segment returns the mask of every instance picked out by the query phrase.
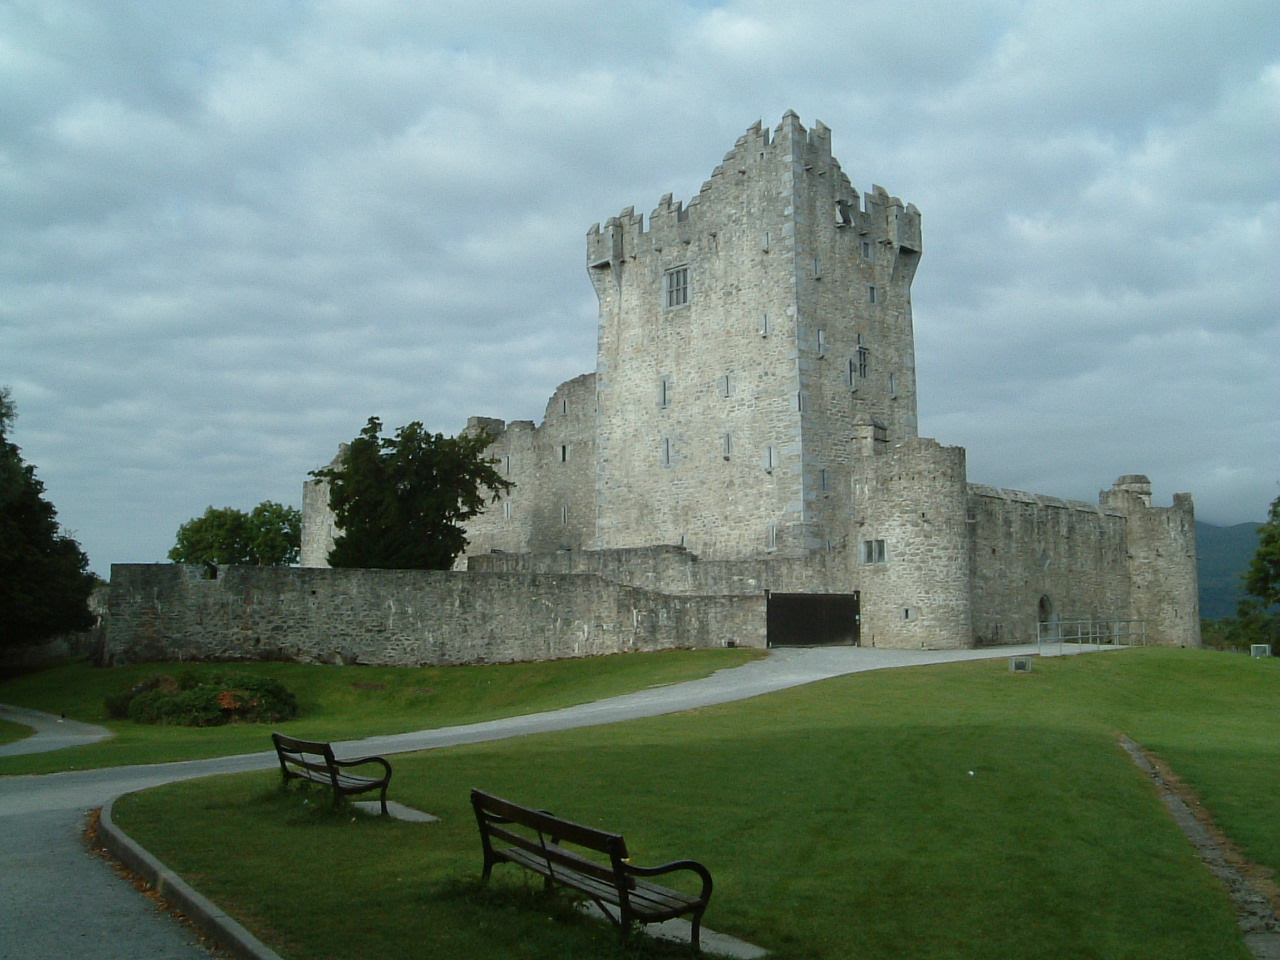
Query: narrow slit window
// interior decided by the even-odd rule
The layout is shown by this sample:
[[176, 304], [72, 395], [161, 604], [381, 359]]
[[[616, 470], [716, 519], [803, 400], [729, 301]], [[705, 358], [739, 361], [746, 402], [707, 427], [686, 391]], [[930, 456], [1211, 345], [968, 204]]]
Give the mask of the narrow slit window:
[[868, 302], [875, 305], [878, 301], [878, 293], [875, 285], [870, 285], [867, 287], [868, 297]]
[[719, 378], [718, 385], [719, 392], [722, 397], [727, 398], [731, 395], [732, 389], [732, 383], [730, 374], [726, 374]]
[[890, 373], [888, 378], [889, 386], [889, 393], [891, 398], [896, 398], [898, 395], [896, 374]]
[[669, 438], [662, 439], [660, 455], [662, 465], [666, 467], [671, 465], [671, 442]]
[[664, 408], [670, 407], [671, 402], [672, 390], [670, 377], [665, 376], [660, 379], [659, 386], [659, 407]]
[[559, 445], [559, 458], [560, 462], [567, 462], [569, 458], [569, 449], [568, 445]]
[[769, 337], [771, 330], [771, 322], [769, 314], [766, 312], [761, 315], [759, 331], [761, 337]]
[[733, 452], [732, 435], [727, 433], [722, 436], [722, 455], [724, 460], [730, 460]]
[[822, 359], [825, 355], [827, 346], [825, 331], [823, 328], [818, 328], [816, 332], [816, 348], [818, 357]]
[[567, 525], [569, 521], [569, 509], [567, 505], [561, 505], [561, 521], [562, 525]]
[[777, 457], [775, 448], [770, 445], [765, 448], [763, 459], [763, 466], [766, 472], [771, 472], [777, 467]]

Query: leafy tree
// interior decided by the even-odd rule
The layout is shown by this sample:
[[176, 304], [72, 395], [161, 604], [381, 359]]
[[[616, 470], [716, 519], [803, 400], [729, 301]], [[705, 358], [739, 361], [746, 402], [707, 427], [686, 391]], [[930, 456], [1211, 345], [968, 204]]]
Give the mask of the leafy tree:
[[286, 565], [296, 563], [299, 555], [301, 535], [301, 514], [299, 510], [270, 501], [264, 501], [247, 514], [235, 508], [208, 508], [202, 516], [185, 523], [178, 529], [175, 546], [168, 552], [169, 559], [178, 563], [245, 564], [250, 565]]
[[22, 461], [19, 448], [7, 438], [16, 413], [7, 387], [0, 390], [0, 647], [34, 644], [68, 632], [88, 629], [95, 622], [87, 604], [96, 580], [88, 570], [88, 559], [76, 541], [65, 534], [57, 521], [55, 508], [43, 498], [44, 485], [36, 478], [34, 468]]
[[330, 483], [330, 505], [340, 532], [328, 560], [333, 567], [400, 569], [448, 569], [468, 543], [460, 523], [483, 512], [487, 493], [494, 499], [512, 486], [482, 454], [493, 440], [483, 432], [451, 438], [428, 432], [419, 421], [400, 428], [395, 437], [381, 437], [382, 423], [372, 417], [337, 466], [310, 472]]
[[1270, 506], [1268, 518], [1257, 531], [1260, 543], [1256, 553], [1243, 577], [1245, 591], [1251, 596], [1240, 604], [1242, 618], [1251, 608], [1265, 610], [1280, 603], [1280, 496]]

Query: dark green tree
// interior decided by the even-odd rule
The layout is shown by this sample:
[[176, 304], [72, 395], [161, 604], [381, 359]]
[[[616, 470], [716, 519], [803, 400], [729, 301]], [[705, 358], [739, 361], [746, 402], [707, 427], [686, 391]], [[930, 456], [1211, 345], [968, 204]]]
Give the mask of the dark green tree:
[[1259, 547], [1243, 577], [1245, 591], [1250, 596], [1241, 603], [1241, 617], [1251, 610], [1264, 610], [1280, 604], [1280, 496], [1270, 504], [1268, 518], [1258, 530]]
[[88, 559], [77, 542], [65, 534], [57, 521], [55, 508], [43, 498], [44, 488], [31, 465], [24, 464], [19, 448], [9, 440], [9, 432], [16, 415], [7, 387], [0, 390], [0, 646], [6, 647], [37, 643], [70, 632], [88, 629], [95, 622], [87, 604], [96, 580], [88, 570]]
[[485, 433], [452, 437], [430, 433], [417, 421], [401, 428], [394, 438], [381, 436], [382, 423], [372, 417], [337, 466], [312, 471], [311, 475], [330, 482], [330, 505], [340, 532], [328, 560], [333, 567], [397, 569], [449, 569], [468, 543], [460, 523], [483, 512], [488, 495], [494, 500], [513, 485], [499, 474], [483, 453], [493, 440]]
[[301, 512], [295, 508], [265, 500], [247, 514], [235, 508], [207, 508], [204, 514], [185, 523], [178, 529], [175, 546], [168, 552], [169, 559], [178, 563], [198, 563], [264, 565], [286, 565], [296, 563], [299, 555], [301, 535]]

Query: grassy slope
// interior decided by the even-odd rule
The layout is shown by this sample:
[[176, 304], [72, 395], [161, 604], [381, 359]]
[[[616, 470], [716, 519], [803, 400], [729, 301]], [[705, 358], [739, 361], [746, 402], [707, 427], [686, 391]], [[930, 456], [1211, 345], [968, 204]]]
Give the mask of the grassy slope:
[[1199, 864], [1148, 783], [1114, 742], [1119, 730], [1157, 751], [1201, 791], [1230, 833], [1262, 861], [1280, 867], [1275, 828], [1280, 807], [1271, 774], [1280, 758], [1280, 726], [1274, 707], [1280, 664], [1224, 654], [1149, 650], [1039, 661], [1030, 675], [1010, 675], [1003, 660], [856, 675], [748, 701], [650, 720], [397, 758], [394, 796], [440, 815], [442, 822], [426, 826], [310, 814], [325, 802], [281, 798], [269, 773], [194, 782], [126, 798], [116, 809], [127, 829], [294, 958], [330, 957], [332, 939], [361, 945], [340, 951], [345, 958], [629, 957], [608, 931], [571, 921], [510, 870], [486, 892], [474, 887], [480, 857], [465, 790], [472, 785], [626, 833], [639, 863], [690, 856], [708, 863], [717, 883], [708, 925], [769, 947], [780, 958], [1153, 958], [1247, 958], [1224, 894]]
[[[680, 651], [479, 667], [408, 668], [346, 667], [295, 664], [256, 664], [248, 668], [280, 679], [299, 697], [300, 718], [271, 727], [306, 738], [336, 740], [438, 727], [548, 710], [658, 685], [691, 679], [762, 656], [762, 651], [736, 650]], [[267, 729], [256, 724], [208, 728], [159, 727], [107, 720], [104, 707], [105, 696], [128, 689], [145, 676], [189, 670], [207, 672], [247, 669], [237, 664], [149, 664], [109, 669], [74, 664], [0, 682], [0, 701], [59, 714], [111, 728], [117, 736], [95, 746], [0, 759], [0, 774], [32, 773], [229, 755], [270, 749]]]

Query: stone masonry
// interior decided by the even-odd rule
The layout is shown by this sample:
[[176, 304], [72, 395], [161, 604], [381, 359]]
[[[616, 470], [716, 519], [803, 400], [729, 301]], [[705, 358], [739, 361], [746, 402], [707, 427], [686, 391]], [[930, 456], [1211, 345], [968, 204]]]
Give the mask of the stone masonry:
[[[1050, 621], [1143, 619], [1150, 642], [1199, 645], [1193, 508], [1189, 494], [1177, 494], [1170, 508], [1153, 507], [1147, 477], [1124, 476], [1093, 505], [970, 483], [964, 450], [918, 436], [911, 286], [922, 252], [920, 212], [877, 186], [860, 196], [831, 154], [831, 134], [820, 122], [809, 130], [789, 111], [775, 130], [753, 124], [687, 206], [664, 196], [647, 219], [630, 208], [587, 231], [587, 269], [600, 304], [597, 368], [557, 388], [540, 424], [475, 416], [466, 427], [495, 437], [489, 451], [516, 488], [468, 525], [469, 546], [459, 565], [472, 573], [587, 575], [671, 596], [749, 596], [811, 598], [814, 618], [832, 613], [823, 598], [845, 598], [846, 641], [884, 646], [938, 648], [1028, 642]], [[324, 567], [333, 532], [324, 484], [311, 483], [305, 494], [303, 564]]]

